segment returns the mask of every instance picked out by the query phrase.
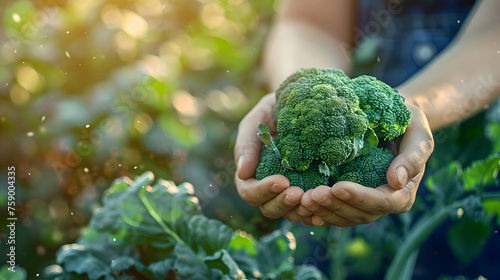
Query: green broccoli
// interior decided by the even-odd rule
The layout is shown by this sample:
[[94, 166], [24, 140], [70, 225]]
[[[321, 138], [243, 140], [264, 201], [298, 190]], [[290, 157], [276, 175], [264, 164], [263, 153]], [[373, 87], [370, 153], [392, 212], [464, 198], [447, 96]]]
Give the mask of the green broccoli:
[[313, 166], [305, 171], [297, 171], [284, 168], [281, 164], [281, 159], [271, 150], [267, 149], [263, 149], [255, 177], [260, 180], [268, 176], [276, 174], [284, 175], [290, 182], [291, 186], [297, 186], [305, 190], [305, 191], [320, 185], [329, 185], [329, 177], [320, 172], [319, 163], [313, 163]]
[[360, 101], [360, 108], [367, 114], [371, 128], [376, 132], [378, 137], [386, 140], [390, 140], [404, 133], [407, 126], [409, 125], [411, 114], [404, 103], [404, 97], [389, 86], [373, 77], [364, 75], [351, 80], [347, 86], [354, 90]]
[[276, 92], [276, 105], [274, 109], [274, 115], [276, 119], [283, 106], [284, 107], [287, 100], [288, 96], [295, 86], [296, 85], [300, 85], [301, 81], [297, 81], [302, 78], [303, 79], [313, 78], [319, 75], [328, 75], [335, 78], [335, 80], [340, 81], [345, 81], [349, 80], [349, 76], [345, 75], [343, 71], [331, 69], [305, 68], [294, 73], [288, 77], [282, 82], [280, 86]]
[[[404, 98], [396, 91], [384, 83], [370, 76], [361, 76], [352, 80], [340, 70], [309, 68], [300, 70], [288, 77], [276, 92], [276, 103], [274, 114], [277, 124], [278, 137], [273, 139], [268, 129], [263, 124], [259, 125], [259, 137], [268, 147], [262, 153], [255, 177], [259, 180], [274, 174], [282, 174], [290, 180], [292, 185], [297, 185], [306, 190], [340, 180], [348, 180], [372, 187], [386, 183], [385, 172], [393, 158], [392, 154], [378, 148], [379, 139], [390, 140], [403, 134], [410, 121], [411, 114], [404, 102]], [[370, 161], [384, 160], [371, 165]], [[363, 170], [363, 176], [358, 175], [359, 170]]]
[[354, 91], [338, 81], [331, 75], [321, 74], [308, 79], [300, 78], [289, 92], [285, 105], [278, 114], [277, 121], [277, 129], [281, 140], [278, 146], [283, 160], [291, 169], [302, 171], [308, 170], [313, 161], [321, 160], [329, 166], [342, 164], [354, 158], [358, 147], [357, 139], [362, 139], [368, 128], [367, 116], [359, 107], [359, 100]]
[[369, 152], [356, 158], [345, 165], [342, 169], [342, 174], [337, 181], [350, 181], [369, 187], [374, 188], [387, 183], [386, 174], [388, 168], [394, 158], [394, 157], [390, 151], [386, 149], [377, 148], [369, 149]]

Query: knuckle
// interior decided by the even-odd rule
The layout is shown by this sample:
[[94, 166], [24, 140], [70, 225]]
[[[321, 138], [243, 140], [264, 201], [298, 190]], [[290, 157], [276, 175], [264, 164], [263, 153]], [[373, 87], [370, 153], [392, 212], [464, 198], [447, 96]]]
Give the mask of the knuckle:
[[361, 215], [357, 217], [353, 220], [355, 220], [357, 224], [368, 224], [374, 221], [375, 220], [371, 217], [365, 216], [366, 215]]
[[260, 207], [260, 208], [262, 215], [268, 218], [275, 218], [273, 214], [272, 216], [272, 213], [268, 211], [265, 207]]
[[390, 209], [390, 203], [388, 199], [389, 198], [385, 198], [379, 203], [374, 206], [374, 213], [381, 214], [385, 214], [389, 213]]
[[246, 202], [252, 206], [259, 206], [259, 205], [246, 191], [242, 191], [239, 193], [241, 198]]

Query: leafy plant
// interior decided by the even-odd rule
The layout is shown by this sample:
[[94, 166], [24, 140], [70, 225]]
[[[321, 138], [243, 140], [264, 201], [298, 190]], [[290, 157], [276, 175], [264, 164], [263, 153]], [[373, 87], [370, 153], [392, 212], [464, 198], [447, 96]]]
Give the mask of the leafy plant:
[[296, 244], [292, 233], [283, 229], [279, 229], [257, 240], [247, 233], [233, 230], [218, 220], [206, 218], [202, 213], [191, 184], [185, 183], [176, 186], [173, 182], [160, 179], [152, 187], [153, 177], [152, 172], [147, 172], [132, 181], [129, 177], [118, 178], [104, 194], [102, 207], [96, 210], [88, 227], [76, 243], [62, 246], [57, 253], [57, 264], [45, 268], [45, 276], [49, 279], [65, 280], [70, 279], [266, 279], [325, 279], [320, 271], [311, 266], [295, 266], [291, 260]]

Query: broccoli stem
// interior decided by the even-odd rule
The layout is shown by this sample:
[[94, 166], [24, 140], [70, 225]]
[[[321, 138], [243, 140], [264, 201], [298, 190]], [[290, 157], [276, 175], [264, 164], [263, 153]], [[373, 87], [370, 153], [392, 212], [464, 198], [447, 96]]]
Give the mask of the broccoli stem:
[[[408, 273], [405, 268], [413, 253], [418, 251], [423, 242], [447, 219], [450, 213], [456, 209], [463, 207], [467, 198], [464, 198], [440, 209], [429, 216], [429, 215], [424, 216], [417, 222], [408, 235], [406, 239], [401, 245], [389, 267], [384, 278], [386, 280], [398, 280], [411, 279], [412, 273]], [[481, 195], [482, 200], [492, 200], [490, 199], [500, 200], [500, 192], [489, 192]]]
[[[401, 245], [389, 267], [384, 279], [387, 280], [402, 280], [403, 271], [411, 254], [420, 247], [423, 242], [447, 219], [451, 211], [464, 206], [464, 200], [459, 200], [435, 212], [429, 216], [423, 216], [410, 231], [405, 241]], [[407, 277], [410, 273], [406, 273]]]

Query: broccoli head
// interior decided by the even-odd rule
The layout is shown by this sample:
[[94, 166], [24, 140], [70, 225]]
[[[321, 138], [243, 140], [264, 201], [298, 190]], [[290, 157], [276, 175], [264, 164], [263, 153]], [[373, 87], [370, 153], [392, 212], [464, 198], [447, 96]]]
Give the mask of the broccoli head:
[[257, 180], [275, 174], [282, 174], [290, 180], [292, 185], [297, 185], [306, 190], [340, 180], [353, 181], [369, 187], [375, 187], [386, 183], [386, 171], [394, 156], [386, 150], [378, 148], [380, 140], [390, 140], [403, 134], [410, 121], [411, 114], [404, 102], [404, 98], [394, 89], [373, 77], [363, 75], [352, 80], [340, 70], [309, 68], [300, 70], [288, 77], [276, 92], [276, 105], [274, 109], [274, 116], [277, 122], [278, 137], [273, 139], [265, 125], [259, 125], [259, 137], [268, 147], [262, 152], [261, 159], [256, 175]]
[[298, 79], [306, 79], [313, 78], [320, 75], [328, 75], [335, 78], [335, 80], [340, 81], [349, 80], [349, 76], [345, 75], [343, 71], [332, 69], [306, 68], [303, 68], [287, 77], [285, 81], [282, 82], [280, 86], [276, 92], [276, 105], [274, 109], [274, 115], [276, 119], [281, 109], [285, 106], [288, 96], [296, 85], [300, 85], [301, 83]]
[[367, 115], [371, 127], [376, 132], [378, 137], [385, 140], [390, 140], [404, 133], [410, 121], [411, 116], [410, 112], [404, 103], [405, 99], [395, 90], [386, 84], [370, 76], [363, 75], [351, 80], [348, 85], [356, 94], [359, 97], [360, 107]]
[[277, 129], [281, 140], [278, 146], [284, 162], [292, 169], [302, 171], [308, 170], [312, 162], [319, 160], [330, 166], [345, 163], [356, 156], [358, 145], [355, 144], [356, 138], [362, 139], [368, 127], [367, 115], [359, 108], [359, 101], [353, 90], [337, 80], [336, 76], [322, 74], [306, 79], [299, 79], [289, 93], [284, 106], [279, 113], [277, 119]]
[[394, 158], [392, 154], [389, 150], [380, 148], [372, 148], [367, 154], [361, 155], [346, 164], [342, 169], [342, 174], [337, 181], [349, 181], [357, 183], [367, 187], [374, 188], [387, 183], [386, 174], [388, 168]]

